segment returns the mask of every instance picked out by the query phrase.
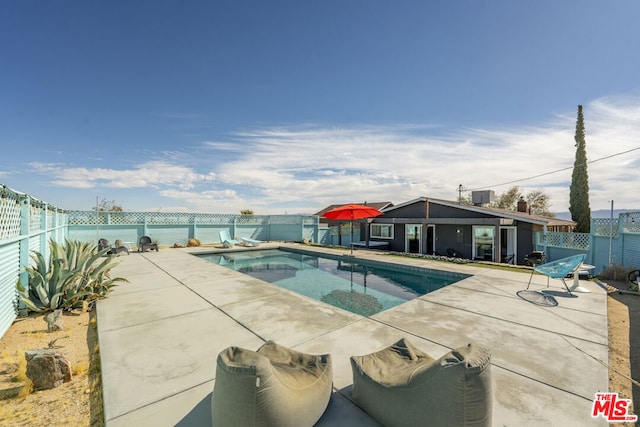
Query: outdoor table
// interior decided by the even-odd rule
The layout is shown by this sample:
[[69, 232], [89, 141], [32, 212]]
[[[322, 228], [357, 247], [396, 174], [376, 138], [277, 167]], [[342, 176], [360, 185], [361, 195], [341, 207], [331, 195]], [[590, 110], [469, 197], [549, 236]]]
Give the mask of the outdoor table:
[[574, 284], [571, 286], [570, 291], [574, 292], [583, 293], [591, 293], [588, 289], [579, 285], [579, 278], [580, 274], [589, 274], [590, 270], [594, 269], [595, 266], [587, 264], [582, 264], [577, 270], [574, 274], [573, 280]]

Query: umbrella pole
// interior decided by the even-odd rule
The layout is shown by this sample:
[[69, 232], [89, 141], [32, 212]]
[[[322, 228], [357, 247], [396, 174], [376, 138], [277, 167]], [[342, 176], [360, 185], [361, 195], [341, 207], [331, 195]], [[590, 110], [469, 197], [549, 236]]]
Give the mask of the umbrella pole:
[[353, 221], [350, 221], [350, 243], [351, 255], [353, 255]]

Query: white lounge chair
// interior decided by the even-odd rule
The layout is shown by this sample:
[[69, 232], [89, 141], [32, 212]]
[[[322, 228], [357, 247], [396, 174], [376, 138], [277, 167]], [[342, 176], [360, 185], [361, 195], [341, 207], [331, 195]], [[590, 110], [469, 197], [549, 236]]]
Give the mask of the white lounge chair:
[[264, 243], [263, 241], [250, 238], [242, 237], [241, 239], [244, 243], [247, 246], [251, 246], [256, 247], [260, 245], [260, 243]]
[[228, 231], [224, 230], [219, 232], [220, 240], [224, 247], [227, 248], [233, 247], [235, 245], [239, 244], [240, 242], [231, 238]]

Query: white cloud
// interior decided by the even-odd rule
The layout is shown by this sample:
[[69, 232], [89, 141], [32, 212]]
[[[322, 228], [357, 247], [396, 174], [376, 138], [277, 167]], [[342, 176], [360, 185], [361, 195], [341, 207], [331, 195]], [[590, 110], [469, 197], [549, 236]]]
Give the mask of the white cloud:
[[174, 164], [167, 161], [151, 161], [141, 164], [134, 169], [124, 170], [102, 168], [68, 167], [59, 164], [34, 162], [29, 165], [39, 172], [52, 176], [52, 185], [74, 188], [93, 188], [99, 186], [122, 189], [131, 188], [143, 188], [147, 187], [158, 188], [165, 186], [175, 187], [186, 190], [193, 188], [196, 184], [215, 180], [215, 174], [211, 173], [201, 174], [188, 167]]
[[[256, 200], [259, 206], [267, 206], [278, 201], [308, 203], [315, 207], [346, 201], [378, 200], [405, 201], [422, 195], [455, 200], [459, 183], [468, 189], [494, 189], [498, 194], [517, 184], [524, 192], [541, 188], [551, 197], [552, 210], [567, 211], [572, 167], [575, 155], [574, 141], [576, 113], [568, 113], [550, 122], [537, 126], [506, 129], [502, 128], [466, 129], [451, 132], [443, 136], [429, 129], [418, 130], [413, 126], [337, 128], [276, 128], [242, 134], [251, 148], [236, 160], [225, 163], [218, 172], [220, 181], [230, 185], [257, 187], [263, 191], [264, 198]], [[640, 146], [640, 98], [619, 100], [603, 98], [584, 106], [586, 131], [588, 160], [595, 160]], [[589, 164], [591, 206], [595, 208], [606, 207], [613, 197], [628, 206], [640, 206], [640, 200], [625, 183], [640, 179], [640, 168], [636, 168], [640, 151], [634, 152]]]
[[[467, 189], [494, 189], [498, 194], [517, 184], [524, 192], [541, 188], [550, 196], [552, 211], [567, 211], [571, 170], [575, 155], [574, 136], [577, 111], [567, 111], [546, 123], [524, 127], [500, 128], [447, 129], [413, 125], [334, 127], [324, 127], [311, 125], [257, 129], [232, 135], [227, 140], [205, 141], [199, 148], [183, 152], [156, 153], [162, 160], [150, 161], [132, 169], [70, 167], [48, 163], [32, 163], [36, 172], [47, 175], [54, 185], [75, 188], [107, 187], [116, 190], [147, 188], [163, 200], [158, 205], [170, 200], [177, 210], [224, 213], [250, 209], [257, 213], [314, 212], [331, 203], [374, 201], [402, 202], [423, 196], [455, 200], [460, 183]], [[611, 97], [598, 99], [584, 106], [588, 160], [592, 161], [640, 147], [640, 97]], [[640, 208], [640, 196], [633, 187], [640, 179], [640, 149], [622, 155], [589, 164], [590, 199], [592, 209], [605, 209], [613, 199], [620, 208]]]
[[[161, 196], [172, 199], [183, 204], [177, 211], [186, 211], [208, 213], [239, 213], [244, 209], [249, 209], [248, 200], [239, 196], [234, 190], [227, 189], [223, 190], [191, 191], [182, 191], [171, 189], [159, 191]], [[163, 207], [161, 211], [170, 211], [169, 208]]]

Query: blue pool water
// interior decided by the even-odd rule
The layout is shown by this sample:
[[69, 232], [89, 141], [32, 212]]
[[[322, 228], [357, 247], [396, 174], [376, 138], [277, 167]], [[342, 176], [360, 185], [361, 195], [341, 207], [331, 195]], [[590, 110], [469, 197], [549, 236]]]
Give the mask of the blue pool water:
[[355, 313], [367, 316], [386, 310], [416, 297], [436, 290], [470, 276], [465, 274], [356, 259], [344, 256], [319, 255], [309, 252], [270, 249], [266, 250], [196, 255], [209, 261], [252, 276], [259, 279]]

